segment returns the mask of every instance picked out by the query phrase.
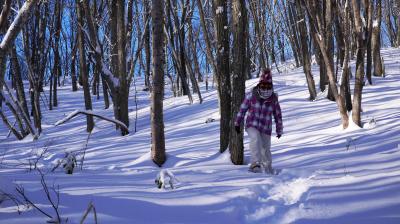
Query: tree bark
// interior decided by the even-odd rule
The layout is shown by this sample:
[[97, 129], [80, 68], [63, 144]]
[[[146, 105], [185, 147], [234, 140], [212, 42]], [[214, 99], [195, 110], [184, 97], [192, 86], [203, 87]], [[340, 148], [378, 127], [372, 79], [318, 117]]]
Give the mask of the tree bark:
[[61, 14], [62, 8], [61, 1], [56, 1], [55, 6], [55, 17], [56, 17], [55, 21], [54, 48], [53, 47], [54, 55], [54, 67], [52, 77], [53, 75], [53, 102], [49, 102], [51, 105], [52, 103], [54, 107], [58, 107], [57, 92], [58, 81], [61, 77], [61, 66], [59, 48], [60, 36], [62, 27]]
[[[12, 45], [20, 31], [21, 31], [22, 27], [27, 19], [30, 12], [39, 0], [32, 0], [24, 3], [24, 4], [19, 11], [17, 16], [12, 23], [7, 31], [0, 44], [0, 92], [3, 88], [4, 77], [5, 75], [7, 54], [8, 50], [12, 47]], [[2, 99], [0, 99], [0, 107], [2, 104]]]
[[367, 55], [366, 60], [367, 58], [366, 69], [366, 76], [369, 84], [372, 85], [372, 47], [371, 42], [373, 19], [373, 12], [374, 10], [372, 1], [367, 1], [369, 2], [367, 7], [367, 41], [366, 39], [367, 45]]
[[[150, 83], [151, 61], [150, 34], [150, 23], [147, 23], [146, 25], [144, 37], [145, 58], [145, 86], [149, 88], [150, 87]], [[143, 2], [145, 11], [144, 16], [144, 21], [147, 21], [150, 16], [150, 10], [151, 12], [149, 0], [144, 0]]]
[[[126, 57], [126, 41], [125, 37], [126, 33], [125, 20], [125, 5], [124, 0], [117, 0], [116, 4], [117, 6], [117, 40], [118, 64], [119, 84], [118, 104], [119, 120], [124, 123], [129, 128], [128, 105], [129, 87], [127, 82]], [[124, 135], [128, 134], [126, 131], [121, 129], [121, 134]]]
[[296, 2], [297, 18], [298, 22], [297, 23], [300, 39], [301, 44], [300, 45], [302, 54], [303, 70], [306, 76], [307, 83], [309, 92], [309, 98], [311, 101], [315, 100], [317, 95], [316, 91], [315, 84], [311, 70], [311, 65], [310, 56], [307, 43], [308, 43], [307, 30], [305, 19], [306, 19], [302, 9], [299, 1]]
[[345, 101], [341, 95], [339, 95], [334, 74], [334, 66], [332, 56], [329, 51], [330, 51], [327, 40], [327, 34], [323, 31], [325, 31], [324, 27], [322, 24], [322, 18], [317, 15], [312, 13], [316, 11], [316, 8], [319, 1], [315, 0], [313, 1], [303, 1], [303, 3], [307, 8], [307, 12], [309, 17], [310, 25], [315, 28], [314, 38], [318, 44], [323, 57], [323, 62], [324, 62], [329, 80], [329, 87], [331, 88], [332, 94], [337, 104], [342, 120], [342, 125], [345, 130], [349, 124], [349, 120], [345, 105]]
[[358, 52], [357, 50], [356, 69], [356, 74], [354, 88], [354, 94], [352, 108], [353, 106], [352, 115], [352, 119], [355, 124], [361, 127], [361, 111], [362, 91], [364, 83], [364, 65], [365, 47], [366, 39], [363, 27], [361, 16], [360, 2], [356, 0], [352, 0], [352, 8], [354, 17], [355, 29], [357, 37], [357, 46]]
[[[233, 19], [232, 23], [233, 31], [233, 47], [232, 51], [233, 57], [232, 80], [232, 118], [236, 117], [236, 114], [240, 111], [240, 106], [244, 98], [245, 92], [245, 82], [248, 69], [247, 70], [248, 64], [246, 59], [247, 51], [248, 25], [246, 6], [244, 1], [240, 0], [233, 0], [232, 5], [232, 9]], [[239, 165], [243, 164], [244, 159], [243, 132], [238, 134], [235, 130], [234, 119], [231, 122], [229, 150], [230, 148], [231, 160], [234, 164]]]
[[371, 41], [372, 48], [373, 62], [373, 68], [374, 66], [373, 74], [374, 76], [378, 76], [382, 77], [384, 75], [383, 72], [383, 66], [381, 58], [380, 50], [381, 46], [381, 30], [382, 10], [382, 0], [377, 0], [376, 11], [376, 22], [373, 23], [373, 27]]
[[265, 48], [260, 26], [260, 24], [259, 20], [260, 16], [258, 12], [259, 7], [258, 6], [258, 1], [251, 0], [250, 2], [249, 0], [249, 5], [253, 19], [254, 23], [254, 29], [257, 39], [257, 44], [259, 47], [259, 61], [261, 69], [265, 69], [266, 67], [266, 62], [264, 54], [265, 50], [264, 51]]
[[224, 152], [228, 147], [229, 143], [230, 130], [231, 116], [231, 95], [230, 72], [229, 47], [229, 27], [227, 13], [227, 0], [213, 0], [214, 11], [216, 12], [215, 23], [216, 21], [217, 55], [217, 70], [216, 74], [217, 76], [220, 110], [221, 119], [220, 120], [220, 153]]
[[7, 28], [9, 12], [11, 11], [11, 6], [12, 0], [5, 0], [3, 6], [2, 5], [2, 10], [0, 16], [0, 33], [1, 33], [5, 32], [8, 27]]
[[14, 45], [11, 50], [10, 59], [16, 85], [16, 91], [18, 100], [22, 107], [27, 117], [29, 118], [29, 111], [27, 105], [23, 82], [22, 77], [21, 70], [15, 45]]
[[153, 90], [151, 96], [151, 122], [152, 140], [151, 153], [152, 159], [159, 167], [166, 161], [164, 128], [163, 113], [164, 78], [164, 65], [165, 61], [164, 42], [164, 32], [163, 28], [164, 24], [164, 0], [152, 0], [152, 9], [151, 14], [153, 22], [152, 33], [153, 40], [152, 44], [153, 70]]
[[[77, 33], [78, 37], [78, 42], [80, 69], [80, 73], [82, 77], [82, 84], [84, 92], [85, 105], [85, 109], [88, 110], [92, 110], [92, 106], [89, 86], [88, 79], [88, 72], [86, 58], [86, 53], [84, 43], [84, 34], [82, 30], [84, 26], [83, 18], [84, 14], [83, 10], [82, 9], [82, 4], [84, 4], [79, 1], [81, 0], [76, 0], [77, 18], [78, 18], [79, 28]], [[93, 118], [92, 116], [88, 116], [86, 117], [87, 123], [87, 132], [91, 132], [93, 130], [94, 124]]]
[[203, 7], [201, 1], [202, 0], [196, 0], [199, 12], [200, 18], [200, 23], [203, 31], [203, 35], [205, 39], [206, 48], [207, 64], [207, 68], [211, 63], [213, 71], [213, 76], [216, 77], [217, 67], [212, 51], [212, 46], [208, 33], [209, 33], [206, 24], [205, 17]]

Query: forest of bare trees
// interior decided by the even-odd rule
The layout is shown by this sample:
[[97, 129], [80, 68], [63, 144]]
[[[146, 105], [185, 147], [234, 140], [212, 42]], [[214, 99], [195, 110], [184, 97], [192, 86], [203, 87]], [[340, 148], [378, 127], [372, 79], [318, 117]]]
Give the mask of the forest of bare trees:
[[[114, 118], [129, 127], [128, 107], [132, 102], [129, 97], [131, 87], [135, 77], [143, 77], [145, 85], [144, 91], [150, 91], [151, 99], [152, 160], [160, 166], [166, 161], [163, 115], [164, 84], [168, 82], [172, 84], [174, 96], [186, 96], [190, 104], [203, 101], [200, 86], [217, 89], [220, 115], [220, 152], [230, 149], [232, 162], [236, 164], [243, 164], [243, 135], [235, 132], [232, 121], [245, 95], [245, 82], [264, 67], [274, 69], [273, 75], [278, 76], [287, 60], [303, 69], [310, 101], [315, 100], [319, 92], [327, 91], [327, 98], [336, 103], [343, 128], [347, 128], [350, 121], [361, 126], [362, 96], [364, 84], [373, 85], [372, 76], [385, 76], [385, 65], [380, 54], [381, 47], [400, 47], [400, 0], [333, 0], [329, 1], [307, 0], [248, 0], [65, 0], [55, 1], [33, 0], [0, 0], [1, 13], [0, 18], [0, 115], [3, 123], [17, 139], [22, 139], [30, 134], [39, 139], [42, 131], [42, 110], [55, 110], [60, 103], [57, 92], [59, 86], [70, 85], [71, 91], [81, 91], [86, 110], [91, 110], [93, 96], [103, 100], [105, 109], [112, 107]], [[87, 132], [94, 128], [93, 116], [87, 115]], [[354, 73], [350, 70], [349, 60], [355, 60], [356, 68]], [[116, 125], [116, 129], [123, 135], [129, 134], [127, 130]], [[311, 66], [316, 63], [319, 67], [318, 73], [312, 72]], [[354, 89], [350, 89], [350, 82], [354, 78]]]

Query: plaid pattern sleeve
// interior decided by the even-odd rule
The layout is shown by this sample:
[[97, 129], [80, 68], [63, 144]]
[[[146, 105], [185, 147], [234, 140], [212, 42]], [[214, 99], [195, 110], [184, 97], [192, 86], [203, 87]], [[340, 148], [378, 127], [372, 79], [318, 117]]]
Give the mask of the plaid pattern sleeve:
[[236, 117], [235, 124], [235, 126], [240, 126], [250, 105], [251, 94], [250, 94], [246, 96], [246, 97], [242, 103], [240, 107], [240, 109]]
[[281, 111], [280, 104], [279, 104], [277, 96], [275, 97], [274, 108], [273, 113], [275, 122], [276, 124], [276, 131], [277, 135], [282, 135], [283, 133], [282, 112], [281, 114]]

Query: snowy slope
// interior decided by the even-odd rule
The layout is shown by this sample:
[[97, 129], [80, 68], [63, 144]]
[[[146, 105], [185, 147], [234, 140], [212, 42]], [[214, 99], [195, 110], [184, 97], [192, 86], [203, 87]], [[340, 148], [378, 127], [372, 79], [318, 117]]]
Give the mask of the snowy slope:
[[[336, 104], [327, 100], [322, 96], [314, 102], [307, 101], [308, 93], [302, 68], [284, 69], [282, 74], [274, 76], [275, 89], [278, 93], [283, 112], [284, 134], [281, 139], [272, 138], [273, 167], [284, 169], [279, 176], [248, 173], [248, 165], [236, 166], [230, 162], [229, 152], [219, 154], [219, 127], [218, 102], [215, 90], [202, 91], [204, 103], [189, 105], [187, 97], [172, 98], [168, 96], [164, 102], [166, 145], [168, 159], [163, 168], [168, 168], [180, 181], [176, 189], [158, 189], [153, 181], [160, 169], [150, 161], [150, 134], [149, 97], [146, 92], [138, 91], [137, 132], [133, 132], [136, 113], [133, 90], [130, 95], [130, 134], [122, 137], [111, 123], [95, 118], [96, 125], [87, 145], [86, 120], [81, 115], [59, 126], [53, 125], [75, 110], [84, 108], [82, 91], [71, 92], [69, 84], [61, 88], [59, 94], [59, 107], [52, 111], [43, 110], [43, 133], [37, 142], [29, 138], [19, 142], [12, 136], [7, 138], [8, 131], [2, 122], [0, 126], [0, 189], [8, 193], [15, 194], [15, 183], [23, 186], [28, 197], [49, 214], [55, 215], [41, 187], [39, 172], [33, 171], [29, 172], [27, 164], [46, 148], [46, 152], [37, 165], [46, 173], [45, 178], [49, 186], [59, 186], [61, 216], [68, 219], [68, 223], [78, 223], [90, 202], [96, 207], [99, 223], [400, 223], [400, 49], [385, 49], [382, 53], [385, 59], [387, 77], [383, 78], [373, 78], [373, 85], [364, 87], [362, 120], [365, 128], [359, 128], [352, 124], [347, 130], [342, 130]], [[10, 200], [0, 204], [0, 223], [44, 223], [48, 218], [33, 208], [28, 209], [19, 215], [14, 204]], [[68, 175], [60, 168], [53, 172], [49, 172], [67, 152], [74, 152], [80, 156], [87, 146], [83, 170], [78, 169], [73, 175]], [[103, 110], [103, 101], [93, 98], [94, 112], [112, 118], [112, 109]], [[245, 133], [245, 160], [249, 161], [248, 138]], [[248, 90], [257, 83], [257, 78], [246, 82]], [[89, 214], [85, 223], [94, 223], [93, 215]], [[208, 118], [214, 118], [218, 122], [204, 123]], [[317, 83], [318, 67], [313, 67]], [[373, 118], [377, 123], [369, 123]]]

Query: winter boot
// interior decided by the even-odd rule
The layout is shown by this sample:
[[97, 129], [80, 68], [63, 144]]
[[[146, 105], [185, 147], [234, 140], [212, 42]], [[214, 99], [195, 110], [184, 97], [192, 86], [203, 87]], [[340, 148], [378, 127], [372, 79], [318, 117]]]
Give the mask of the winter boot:
[[255, 163], [252, 163], [249, 169], [250, 172], [259, 173], [261, 172], [261, 167], [259, 163], [257, 162], [253, 162]]

